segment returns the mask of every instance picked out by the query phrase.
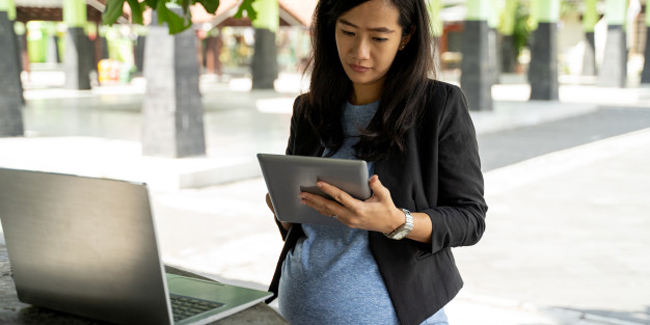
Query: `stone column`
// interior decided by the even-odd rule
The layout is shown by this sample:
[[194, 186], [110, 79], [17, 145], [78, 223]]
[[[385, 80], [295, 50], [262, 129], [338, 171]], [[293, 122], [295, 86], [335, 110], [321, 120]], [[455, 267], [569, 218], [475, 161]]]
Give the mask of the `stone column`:
[[624, 25], [626, 16], [627, 0], [606, 0], [606, 5], [605, 18], [608, 24], [608, 30], [603, 61], [599, 70], [597, 85], [605, 87], [625, 87], [627, 79], [627, 57], [626, 34]]
[[488, 26], [487, 19], [489, 0], [467, 0], [467, 16], [464, 29], [462, 51], [463, 55], [461, 66], [462, 73], [460, 82], [470, 110], [479, 111], [487, 111], [492, 110], [493, 102], [491, 95], [491, 89], [493, 82], [489, 67], [488, 41]]
[[19, 56], [20, 52], [17, 38], [14, 31], [15, 8], [12, 2], [5, 0], [0, 0], [0, 59], [0, 91], [0, 137], [17, 136], [22, 136], [24, 133], [22, 110], [24, 102], [22, 85], [20, 77], [21, 68]]
[[495, 84], [499, 82], [499, 77], [500, 71], [499, 67], [500, 57], [499, 59], [498, 40], [499, 12], [498, 7], [498, 0], [491, 0], [488, 10], [489, 10], [488, 23], [488, 59], [489, 73], [492, 79], [492, 83]]
[[144, 66], [144, 57], [146, 41], [147, 29], [143, 27], [138, 25], [134, 25], [135, 30], [137, 34], [137, 37], [134, 49], [134, 62], [136, 69], [136, 75], [142, 75]]
[[594, 30], [599, 18], [597, 11], [597, 0], [585, 0], [585, 11], [583, 17], [583, 27], [585, 34], [585, 51], [583, 56], [582, 75], [587, 76], [593, 76], [597, 75], [595, 56], [595, 41]]
[[58, 47], [58, 43], [59, 39], [56, 32], [56, 26], [54, 26], [54, 23], [48, 23], [47, 34], [48, 32], [47, 36], [46, 62], [50, 63], [55, 64], [62, 62], [59, 54]]
[[144, 56], [144, 75], [147, 81], [147, 88], [142, 111], [143, 117], [143, 127], [142, 150], [143, 155], [176, 158], [205, 155], [206, 150], [203, 117], [203, 109], [199, 87], [199, 64], [197, 60], [196, 49], [197, 36], [192, 28], [171, 36], [166, 25], [161, 26], [155, 25], [156, 18], [151, 20], [155, 22], [149, 26]]
[[65, 40], [64, 68], [66, 79], [64, 88], [84, 90], [91, 89], [90, 78], [90, 71], [94, 54], [94, 47], [92, 47], [84, 29], [87, 21], [86, 16], [86, 5], [84, 0], [64, 0], [63, 7], [63, 14], [64, 20], [68, 27]]
[[528, 75], [531, 88], [530, 100], [559, 100], [558, 64], [557, 57], [558, 53], [557, 24], [559, 20], [560, 8], [560, 0], [545, 0], [535, 2], [534, 9], [538, 18], [538, 23], [537, 28], [534, 32], [534, 41], [531, 47], [531, 60]]
[[279, 7], [278, 0], [256, 0], [253, 4], [257, 14], [256, 20], [252, 21], [252, 25], [255, 29], [255, 37], [254, 52], [251, 69], [253, 78], [252, 85], [252, 89], [274, 89], [273, 84], [278, 75], [278, 71], [277, 56], [275, 40], [275, 33], [279, 26]]

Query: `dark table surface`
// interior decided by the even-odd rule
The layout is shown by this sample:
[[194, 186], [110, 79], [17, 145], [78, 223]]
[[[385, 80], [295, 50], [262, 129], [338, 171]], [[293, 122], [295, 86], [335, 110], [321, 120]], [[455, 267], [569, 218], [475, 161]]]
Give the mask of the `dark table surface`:
[[[0, 324], [36, 324], [97, 325], [106, 323], [60, 312], [25, 304], [19, 301], [16, 293], [3, 236], [0, 232]], [[212, 323], [216, 325], [254, 324], [277, 325], [287, 325], [288, 323], [274, 310], [263, 302], [245, 310]], [[166, 272], [201, 278], [205, 277], [167, 266], [166, 267]]]

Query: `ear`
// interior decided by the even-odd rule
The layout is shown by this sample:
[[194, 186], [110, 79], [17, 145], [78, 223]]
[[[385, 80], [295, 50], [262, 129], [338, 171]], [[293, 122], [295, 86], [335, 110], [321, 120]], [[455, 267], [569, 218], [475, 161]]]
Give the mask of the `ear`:
[[403, 50], [405, 47], [409, 42], [416, 29], [416, 27], [415, 26], [411, 26], [409, 33], [406, 35], [402, 36], [402, 41], [401, 39], [399, 50]]

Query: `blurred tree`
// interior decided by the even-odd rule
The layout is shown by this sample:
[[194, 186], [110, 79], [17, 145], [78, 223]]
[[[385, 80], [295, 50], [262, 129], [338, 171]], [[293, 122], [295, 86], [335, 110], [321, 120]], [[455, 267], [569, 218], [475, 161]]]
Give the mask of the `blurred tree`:
[[[531, 31], [535, 29], [537, 21], [535, 19], [531, 19], [530, 14], [530, 3], [525, 4], [519, 1], [516, 5], [514, 19], [513, 32], [512, 36], [513, 40], [515, 59], [515, 64], [519, 63], [518, 59], [522, 52], [529, 44], [529, 38]], [[540, 0], [544, 2], [552, 0]]]
[[16, 17], [16, 10], [13, 1], [9, 0], [0, 0], [0, 44], [3, 44], [0, 48], [0, 90], [0, 137], [13, 136], [22, 136], [24, 132], [22, 113], [22, 108], [24, 103], [22, 83], [20, 77], [21, 67], [19, 53], [18, 41], [14, 29], [14, 21]]
[[[137, 0], [107, 0], [105, 9], [102, 20], [103, 24], [113, 25], [123, 13], [124, 4], [127, 3], [131, 10], [131, 21], [135, 24], [143, 24], [143, 13], [148, 7], [157, 12], [157, 24], [166, 23], [171, 34], [176, 34], [188, 28], [192, 25], [191, 16], [189, 5], [201, 4], [208, 13], [215, 14], [220, 2], [219, 0], [145, 0], [141, 2]], [[239, 7], [238, 11], [234, 17], [237, 18], [242, 18], [245, 11], [248, 17], [254, 21], [256, 17], [256, 13], [252, 6], [254, 0], [243, 0]], [[180, 12], [175, 12], [169, 8], [179, 7], [183, 10]]]
[[501, 61], [500, 68], [502, 72], [510, 73], [515, 72], [515, 67], [517, 63], [517, 51], [514, 38], [515, 28], [518, 0], [506, 0], [505, 5], [501, 13], [501, 23], [499, 27], [500, 34], [502, 35], [501, 40], [501, 52], [500, 50]]

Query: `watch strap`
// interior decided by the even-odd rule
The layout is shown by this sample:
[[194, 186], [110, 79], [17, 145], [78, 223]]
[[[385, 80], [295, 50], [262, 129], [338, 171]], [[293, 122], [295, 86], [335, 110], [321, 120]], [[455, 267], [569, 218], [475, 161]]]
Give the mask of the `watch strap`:
[[413, 227], [413, 218], [409, 210], [403, 208], [401, 209], [405, 215], [405, 223], [400, 226], [391, 232], [392, 233], [385, 234], [388, 238], [396, 240], [400, 240], [406, 237], [412, 231]]

